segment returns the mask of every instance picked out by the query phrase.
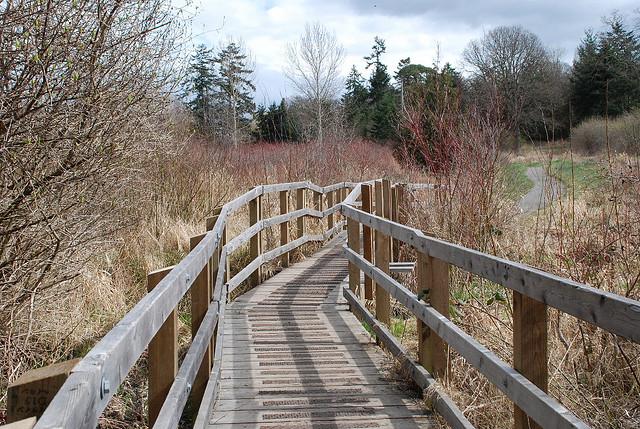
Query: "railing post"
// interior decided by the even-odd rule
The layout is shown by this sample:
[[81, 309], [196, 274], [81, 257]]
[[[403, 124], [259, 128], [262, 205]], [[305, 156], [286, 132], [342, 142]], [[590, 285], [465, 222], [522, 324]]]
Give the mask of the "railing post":
[[[280, 214], [287, 214], [289, 206], [289, 193], [286, 189], [285, 191], [280, 191], [279, 195], [280, 209]], [[287, 221], [280, 224], [280, 245], [283, 246], [287, 244], [289, 240], [289, 222]], [[281, 257], [281, 265], [284, 269], [289, 266], [290, 260], [289, 252], [285, 252]]]
[[[332, 229], [334, 225], [334, 214], [332, 213], [327, 216], [327, 222], [328, 230]], [[327, 208], [329, 209], [333, 207], [333, 192], [328, 192], [327, 195]]]
[[[446, 317], [449, 317], [449, 264], [419, 252], [418, 251], [416, 269], [418, 294], [437, 311]], [[447, 377], [448, 372], [447, 345], [440, 337], [419, 319], [417, 319], [418, 345], [418, 356], [420, 364], [428, 370], [436, 378]]]
[[[375, 266], [388, 274], [389, 272], [389, 237], [383, 234], [379, 231], [376, 231], [375, 238]], [[383, 323], [390, 326], [390, 297], [388, 292], [380, 285], [376, 284], [375, 289], [376, 318]], [[384, 203], [383, 182], [375, 182], [376, 206], [376, 215], [384, 218]]]
[[[390, 219], [395, 222], [398, 222], [398, 186], [391, 186], [391, 208]], [[391, 259], [394, 263], [398, 261], [398, 252], [399, 248], [398, 245], [399, 241], [391, 237]]]
[[[366, 260], [373, 263], [373, 230], [368, 226], [363, 224], [363, 255]], [[368, 213], [372, 213], [372, 187], [368, 184], [363, 184], [361, 187], [362, 210]], [[371, 278], [365, 275], [364, 284], [364, 299], [373, 300], [373, 283]]]
[[[249, 214], [250, 226], [254, 225], [260, 221], [262, 216], [262, 207], [261, 201], [262, 197], [259, 196], [249, 202]], [[250, 256], [252, 261], [259, 257], [262, 253], [262, 242], [261, 237], [262, 233], [261, 232], [250, 238]], [[250, 276], [250, 282], [251, 286], [257, 286], [262, 281], [262, 268], [258, 267]]]
[[[209, 262], [203, 268], [196, 278], [190, 290], [191, 300], [191, 327], [192, 341], [196, 334], [208, 310], [211, 300], [211, 288], [210, 284], [211, 276]], [[195, 378], [191, 392], [191, 397], [194, 404], [198, 407], [204, 393], [207, 383], [212, 361], [211, 348], [211, 344], [205, 351], [202, 362]], [[190, 238], [190, 247], [192, 251], [207, 234], [203, 234]]]
[[[302, 188], [297, 190], [296, 195], [296, 210], [300, 210], [305, 208], [305, 190], [306, 189]], [[297, 238], [302, 238], [305, 234], [305, 216], [302, 216], [297, 219]]]
[[[175, 308], [160, 328], [149, 344], [148, 349], [148, 370], [149, 374], [148, 389], [148, 417], [149, 427], [153, 426], [178, 371], [177, 314]], [[170, 272], [173, 267], [163, 269], [151, 272], [147, 275], [147, 290], [150, 291]]]
[[[213, 229], [218, 219], [222, 209], [222, 207], [219, 207], [214, 210], [214, 216], [206, 219], [206, 231], [209, 231]], [[220, 246], [218, 248], [218, 254], [220, 255], [222, 247], [228, 242], [227, 231], [226, 224], [222, 231], [221, 242]], [[230, 260], [228, 257], [226, 261], [225, 272], [225, 282], [228, 282], [231, 277], [230, 274]], [[212, 288], [214, 287], [215, 277], [212, 277]]]
[[[391, 213], [392, 209], [391, 182], [387, 179], [382, 179], [383, 197], [383, 217], [389, 220], [393, 219], [392, 218]], [[392, 237], [388, 237], [389, 255], [389, 260], [390, 262], [393, 254], [392, 241]]]
[[[348, 247], [356, 253], [360, 253], [360, 223], [353, 219], [347, 218]], [[349, 261], [349, 286], [352, 292], [357, 295], [361, 295], [360, 290], [360, 269], [353, 263]]]
[[[40, 418], [52, 400], [66, 380], [80, 359], [79, 358], [53, 364], [45, 367], [33, 369], [26, 372], [8, 386], [7, 391], [7, 398], [6, 422], [14, 425], [0, 426], [0, 428], [34, 427], [36, 418]], [[28, 425], [28, 421], [34, 424]]]
[[[543, 303], [514, 291], [513, 296], [513, 349], [514, 368], [543, 391], [548, 392], [547, 342], [547, 306]], [[540, 429], [539, 425], [532, 420], [518, 407], [514, 404], [514, 428], [519, 429]]]
[[[348, 193], [348, 189], [345, 184], [345, 187], [341, 188], [341, 194], [340, 203], [342, 203], [347, 197]], [[345, 224], [343, 227], [343, 230], [346, 230], [348, 227], [349, 226]], [[341, 219], [344, 220], [346, 220], [346, 216], [342, 215], [341, 214]]]
[[[396, 219], [395, 221], [401, 224], [406, 225], [407, 221], [406, 216], [406, 184], [396, 184]], [[400, 250], [403, 245], [401, 241], [397, 240], [394, 243], [394, 260], [399, 262], [400, 258]]]

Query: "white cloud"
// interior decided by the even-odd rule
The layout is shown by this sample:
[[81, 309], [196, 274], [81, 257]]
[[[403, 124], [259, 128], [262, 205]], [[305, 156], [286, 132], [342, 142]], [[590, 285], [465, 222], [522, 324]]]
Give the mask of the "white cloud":
[[496, 26], [520, 24], [537, 34], [550, 48], [561, 51], [563, 60], [570, 62], [586, 27], [600, 28], [600, 16], [609, 14], [615, 9], [628, 13], [636, 3], [628, 0], [611, 0], [604, 2], [597, 0], [577, 0], [560, 2], [552, 0], [509, 2], [498, 0], [471, 2], [461, 0], [411, 1], [385, 0], [368, 1], [358, 0], [345, 1], [329, 0], [318, 1], [306, 0], [201, 0], [193, 24], [194, 44], [205, 43], [210, 46], [217, 46], [230, 37], [242, 40], [255, 61], [256, 97], [258, 102], [278, 101], [280, 97], [294, 95], [282, 72], [286, 62], [286, 45], [301, 35], [306, 22], [319, 21], [334, 31], [345, 48], [346, 56], [342, 71], [345, 76], [354, 63], [365, 76], [363, 56], [369, 54], [375, 35], [386, 40], [387, 52], [384, 58], [390, 72], [394, 71], [399, 60], [410, 56], [412, 61], [430, 65], [435, 61], [439, 49], [441, 63], [450, 62], [458, 68], [462, 68], [461, 55], [468, 42]]

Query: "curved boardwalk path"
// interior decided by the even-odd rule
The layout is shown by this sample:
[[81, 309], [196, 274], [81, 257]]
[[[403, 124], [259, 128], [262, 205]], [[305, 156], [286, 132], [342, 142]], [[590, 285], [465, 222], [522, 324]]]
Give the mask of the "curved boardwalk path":
[[347, 263], [341, 253], [341, 240], [336, 241], [302, 262], [288, 268], [228, 305], [224, 325], [224, 351], [219, 396], [210, 413], [209, 426], [219, 428], [259, 428], [263, 429], [316, 428], [321, 429], [344, 428], [431, 428], [436, 426], [409, 391], [403, 391], [383, 376], [387, 359], [343, 302], [340, 284], [347, 274]]

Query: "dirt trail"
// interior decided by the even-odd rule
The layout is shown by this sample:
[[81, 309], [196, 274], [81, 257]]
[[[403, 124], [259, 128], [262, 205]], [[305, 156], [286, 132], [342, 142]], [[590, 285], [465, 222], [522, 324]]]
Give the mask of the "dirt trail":
[[519, 203], [519, 206], [523, 213], [528, 213], [536, 211], [545, 207], [555, 199], [557, 199], [560, 194], [564, 192], [564, 187], [562, 183], [555, 178], [548, 175], [544, 167], [529, 167], [526, 172], [527, 176], [532, 181], [534, 185], [527, 194], [523, 196]]

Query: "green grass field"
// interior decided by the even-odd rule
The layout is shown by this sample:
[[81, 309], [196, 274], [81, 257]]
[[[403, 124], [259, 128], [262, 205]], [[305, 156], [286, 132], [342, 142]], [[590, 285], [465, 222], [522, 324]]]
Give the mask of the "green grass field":
[[550, 174], [554, 176], [562, 182], [569, 190], [575, 185], [575, 191], [579, 194], [585, 191], [596, 189], [605, 184], [606, 177], [602, 167], [595, 160], [582, 160], [573, 163], [573, 168], [570, 159], [558, 159], [551, 162]]
[[539, 163], [531, 162], [512, 162], [505, 165], [504, 176], [505, 192], [508, 198], [514, 201], [518, 201], [523, 196], [533, 187], [533, 182], [527, 177], [526, 172], [529, 167], [541, 165]]
[[[571, 190], [575, 186], [576, 193], [579, 194], [589, 190], [596, 189], [605, 183], [606, 177], [601, 165], [594, 160], [590, 159], [574, 161], [573, 166], [570, 159], [560, 159], [552, 160], [549, 166], [549, 173], [563, 183], [567, 190]], [[524, 162], [516, 161], [508, 163], [505, 167], [504, 174], [505, 192], [508, 198], [517, 201], [533, 187], [533, 182], [527, 177], [526, 172], [529, 167], [539, 167], [544, 166], [542, 162], [532, 161]]]

